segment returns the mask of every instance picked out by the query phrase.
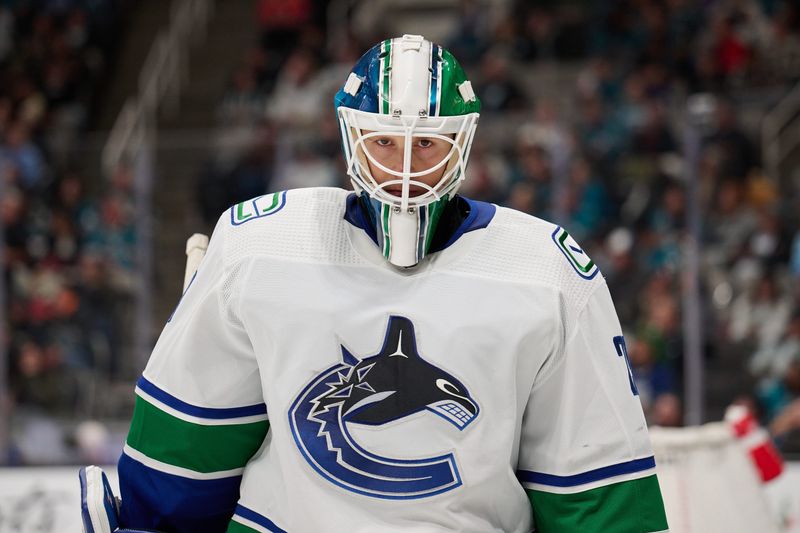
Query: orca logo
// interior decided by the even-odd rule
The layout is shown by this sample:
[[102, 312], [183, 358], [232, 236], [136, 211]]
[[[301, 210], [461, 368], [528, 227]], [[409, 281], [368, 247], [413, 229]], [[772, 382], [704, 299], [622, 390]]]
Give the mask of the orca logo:
[[297, 446], [308, 463], [324, 478], [345, 489], [367, 496], [390, 499], [408, 499], [423, 498], [454, 489], [462, 483], [454, 455], [450, 453], [424, 459], [401, 459], [380, 456], [360, 447], [348, 430], [348, 424], [382, 425], [425, 410], [431, 411], [462, 431], [478, 416], [479, 408], [463, 384], [453, 376], [423, 359], [418, 352], [412, 321], [403, 317], [391, 316], [383, 345], [379, 354], [359, 360], [342, 345], [343, 361], [323, 371], [296, 398], [288, 414], [290, 426]]

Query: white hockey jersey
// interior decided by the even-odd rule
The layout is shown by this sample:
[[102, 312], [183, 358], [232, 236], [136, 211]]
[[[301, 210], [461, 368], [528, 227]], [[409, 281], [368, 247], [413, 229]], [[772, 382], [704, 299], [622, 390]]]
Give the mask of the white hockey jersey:
[[397, 269], [384, 260], [358, 210], [353, 193], [338, 189], [311, 188], [271, 194], [235, 206], [219, 219], [207, 254], [160, 337], [137, 388], [135, 415], [119, 466], [124, 526], [168, 531], [413, 532], [522, 532], [661, 531], [667, 528], [646, 426], [628, 363], [622, 333], [604, 279], [587, 255], [562, 228], [515, 211], [469, 200], [470, 213], [445, 247], [410, 270]]

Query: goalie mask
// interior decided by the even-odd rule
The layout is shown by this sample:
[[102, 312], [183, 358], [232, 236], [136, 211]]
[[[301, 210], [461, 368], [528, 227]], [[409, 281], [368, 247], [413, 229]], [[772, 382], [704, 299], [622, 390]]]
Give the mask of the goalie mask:
[[348, 175], [366, 207], [377, 234], [378, 243], [386, 259], [396, 266], [409, 267], [419, 263], [428, 252], [437, 224], [446, 204], [455, 194], [465, 176], [465, 169], [479, 114], [480, 104], [462, 68], [449, 52], [419, 36], [405, 35], [400, 38], [386, 40], [368, 50], [354, 67], [343, 87], [335, 95], [335, 105], [339, 121]]

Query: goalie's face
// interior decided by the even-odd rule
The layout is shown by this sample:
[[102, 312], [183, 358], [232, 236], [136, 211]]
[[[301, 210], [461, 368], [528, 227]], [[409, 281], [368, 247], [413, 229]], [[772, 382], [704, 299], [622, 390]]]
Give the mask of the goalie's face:
[[[365, 132], [369, 138], [364, 144], [364, 150], [370, 154], [366, 158], [370, 173], [378, 188], [398, 198], [402, 198], [404, 181], [401, 176], [404, 168], [406, 148], [404, 136], [382, 134], [374, 132]], [[452, 143], [435, 137], [412, 137], [410, 144], [410, 172], [416, 175], [414, 179], [408, 181], [408, 197], [418, 197], [433, 189], [437, 188], [445, 174], [447, 167], [447, 161], [451, 155]], [[374, 160], [376, 164], [370, 162]]]
[[452, 197], [465, 175], [465, 167], [472, 135], [478, 117], [477, 113], [454, 117], [388, 116], [351, 109], [339, 108], [340, 124], [345, 144], [347, 169], [357, 191], [364, 191], [372, 198], [392, 206], [398, 206], [404, 211]]

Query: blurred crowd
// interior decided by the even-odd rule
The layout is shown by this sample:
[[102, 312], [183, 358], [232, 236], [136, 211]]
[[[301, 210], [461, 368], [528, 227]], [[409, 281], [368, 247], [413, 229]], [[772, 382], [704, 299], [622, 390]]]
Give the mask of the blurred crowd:
[[69, 426], [78, 413], [90, 414], [99, 381], [111, 379], [119, 372], [120, 318], [131, 287], [131, 273], [135, 264], [131, 198], [132, 174], [122, 167], [109, 182], [89, 193], [90, 183], [80, 171], [81, 138], [108, 69], [109, 52], [113, 50], [116, 11], [123, 2], [111, 0], [71, 1], [50, 0], [16, 1], [0, 1], [0, 221], [2, 231], [2, 269], [6, 323], [0, 324], [0, 339], [8, 356], [9, 398], [0, 398], [0, 415], [11, 423], [12, 447], [7, 458], [0, 457], [0, 462], [37, 464], [75, 460], [74, 449], [63, 437], [76, 435], [59, 427], [60, 421]]
[[[670, 426], [682, 425], [683, 403], [685, 246], [689, 234], [685, 147], [686, 97], [697, 92], [707, 94], [705, 112], [700, 118], [695, 192], [701, 219], [699, 251], [703, 353], [708, 371], [706, 381], [707, 417], [719, 419], [729, 402], [748, 402], [781, 440], [800, 427], [800, 234], [796, 206], [800, 204], [800, 192], [787, 181], [774, 181], [763, 174], [757, 123], [743, 124], [740, 101], [777, 87], [781, 95], [800, 78], [800, 11], [794, 2], [746, 0], [704, 2], [643, 0], [587, 3], [515, 3], [498, 15], [488, 3], [461, 1], [459, 17], [442, 43], [463, 63], [484, 106], [462, 194], [515, 208], [564, 225], [589, 252], [608, 280], [626, 336], [629, 355], [649, 423]], [[361, 53], [374, 43], [392, 33], [391, 22], [378, 23], [371, 31], [349, 32], [331, 39], [324, 23], [324, 5], [308, 0], [294, 0], [289, 10], [275, 10], [275, 0], [260, 0], [261, 41], [243, 56], [218, 111], [219, 125], [214, 154], [197, 184], [199, 206], [209, 225], [226, 206], [263, 192], [303, 186], [347, 186], [331, 97]], [[572, 73], [544, 90], [534, 74], [555, 63]], [[750, 107], [759, 118], [775, 103], [774, 99]]]
[[[800, 11], [794, 2], [778, 0], [640, 0], [605, 2], [522, 2], [499, 3], [462, 0], [439, 41], [461, 60], [484, 106], [462, 195], [509, 206], [563, 225], [600, 265], [610, 287], [627, 340], [628, 353], [649, 423], [670, 426], [682, 425], [683, 399], [685, 258], [690, 204], [696, 200], [702, 213], [700, 243], [701, 325], [706, 372], [708, 418], [719, 419], [726, 404], [735, 401], [751, 404], [786, 449], [796, 449], [800, 415], [800, 200], [796, 175], [775, 181], [763, 173], [757, 121], [777, 99], [759, 101], [759, 94], [783, 94], [800, 79]], [[133, 171], [122, 164], [107, 181], [89, 181], [78, 164], [80, 139], [107, 80], [121, 0], [0, 0], [0, 211], [7, 331], [0, 337], [8, 348], [14, 446], [5, 461], [22, 464], [71, 461], [112, 462], [118, 447], [105, 425], [92, 422], [66, 431], [51, 424], [54, 416], [69, 420], [104, 414], [97, 395], [104, 382], [129, 378], [124, 367], [125, 327], [133, 291], [137, 242], [132, 201]], [[322, 0], [258, 0], [259, 38], [233, 69], [229, 88], [217, 108], [218, 128], [196, 188], [198, 208], [209, 228], [226, 207], [265, 192], [305, 186], [348, 186], [331, 98], [359, 57], [371, 44], [396, 33], [389, 18], [331, 35], [329, 2]], [[687, 95], [708, 92], [697, 161], [696, 198], [688, 195], [684, 149]], [[355, 21], [368, 2], [354, 2], [346, 15]]]

